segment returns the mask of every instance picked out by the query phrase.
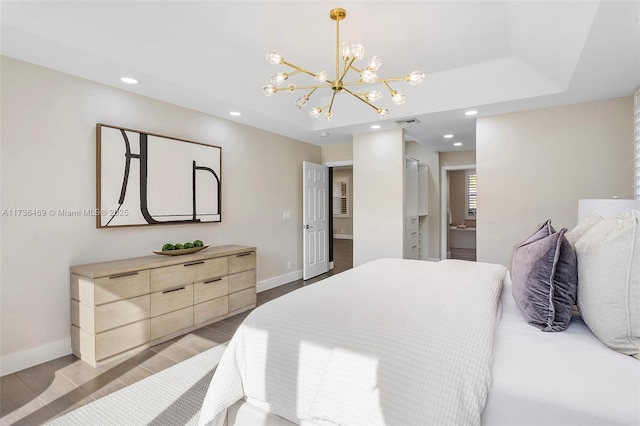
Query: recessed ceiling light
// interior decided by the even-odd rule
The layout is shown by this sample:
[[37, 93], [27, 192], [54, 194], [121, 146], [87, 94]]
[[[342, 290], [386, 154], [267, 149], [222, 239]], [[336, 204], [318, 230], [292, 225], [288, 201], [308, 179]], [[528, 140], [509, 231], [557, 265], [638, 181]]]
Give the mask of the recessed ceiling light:
[[125, 83], [130, 84], [138, 84], [138, 80], [135, 79], [130, 77], [122, 77], [120, 80]]
[[461, 146], [464, 144], [461, 142], [456, 142], [452, 145], [457, 146]]
[[477, 114], [479, 112], [475, 110], [468, 110], [470, 111], [466, 111], [465, 114], [467, 116], [472, 116]]
[[319, 136], [323, 137], [327, 137], [331, 134], [324, 132], [319, 134], [321, 135]]
[[242, 115], [241, 112], [235, 111], [233, 111], [229, 113], [232, 116], [240, 116]]
[[379, 125], [371, 125], [371, 127], [369, 128], [374, 129], [379, 129], [382, 127]]
[[454, 135], [452, 134], [446, 134], [443, 136], [446, 140], [447, 139], [453, 138]]

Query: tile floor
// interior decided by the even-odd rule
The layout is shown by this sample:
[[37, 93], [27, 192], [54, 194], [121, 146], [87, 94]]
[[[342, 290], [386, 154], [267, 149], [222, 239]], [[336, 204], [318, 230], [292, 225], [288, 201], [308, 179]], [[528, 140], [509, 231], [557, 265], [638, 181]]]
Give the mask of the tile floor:
[[[250, 311], [247, 311], [147, 349], [128, 358], [95, 368], [81, 361], [72, 354], [4, 376], [0, 378], [0, 425], [39, 425], [110, 393], [116, 391], [195, 355], [229, 340], [237, 328]], [[308, 285], [352, 267], [352, 240], [334, 240], [334, 269], [327, 273], [307, 281], [299, 280], [259, 293], [257, 306], [303, 286]]]

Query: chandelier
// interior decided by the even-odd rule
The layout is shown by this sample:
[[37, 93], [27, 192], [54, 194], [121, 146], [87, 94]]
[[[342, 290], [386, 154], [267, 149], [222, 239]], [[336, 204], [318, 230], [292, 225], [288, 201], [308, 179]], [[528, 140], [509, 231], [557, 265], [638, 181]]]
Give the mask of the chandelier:
[[[390, 78], [379, 78], [377, 72], [382, 62], [380, 56], [372, 56], [364, 70], [357, 68], [353, 65], [356, 59], [361, 60], [364, 56], [364, 47], [361, 43], [345, 42], [340, 45], [339, 30], [339, 24], [346, 16], [346, 11], [340, 7], [331, 10], [329, 15], [332, 20], [336, 21], [336, 48], [335, 79], [330, 81], [327, 71], [321, 70], [314, 73], [308, 70], [288, 62], [273, 50], [267, 52], [266, 57], [269, 63], [289, 66], [293, 70], [275, 73], [271, 76], [271, 84], [266, 85], [261, 89], [266, 96], [270, 96], [279, 91], [309, 90], [309, 92], [297, 99], [294, 104], [301, 109], [306, 105], [310, 98], [317, 89], [329, 89], [333, 91], [329, 104], [312, 108], [309, 113], [310, 118], [318, 118], [325, 110], [325, 118], [330, 121], [333, 116], [332, 109], [336, 95], [341, 92], [346, 92], [376, 110], [380, 118], [389, 115], [389, 110], [372, 105], [383, 96], [379, 90], [372, 90], [364, 92], [357, 92], [354, 87], [368, 84], [383, 83], [388, 90], [394, 104], [401, 105], [406, 101], [405, 95], [393, 89], [388, 82], [405, 81], [412, 85], [420, 84], [425, 79], [425, 74], [420, 71], [414, 71], [402, 77]], [[307, 74], [315, 78], [317, 84], [302, 86], [296, 86], [292, 84], [282, 86], [288, 78], [299, 73]], [[348, 71], [353, 71], [358, 74], [358, 79], [354, 81], [345, 81]]]

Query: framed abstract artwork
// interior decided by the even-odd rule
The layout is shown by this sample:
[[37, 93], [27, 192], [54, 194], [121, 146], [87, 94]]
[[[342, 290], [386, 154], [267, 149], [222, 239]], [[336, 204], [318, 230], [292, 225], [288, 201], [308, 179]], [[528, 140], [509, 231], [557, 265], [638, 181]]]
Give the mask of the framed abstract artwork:
[[132, 226], [221, 222], [221, 168], [222, 151], [221, 147], [98, 123], [96, 128], [97, 150], [97, 194], [96, 227], [101, 228]]

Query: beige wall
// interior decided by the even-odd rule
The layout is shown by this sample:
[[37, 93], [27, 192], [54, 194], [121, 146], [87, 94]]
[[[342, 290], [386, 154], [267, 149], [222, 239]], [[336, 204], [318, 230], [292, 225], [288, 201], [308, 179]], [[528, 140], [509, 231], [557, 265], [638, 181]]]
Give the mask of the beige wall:
[[[259, 286], [271, 286], [298, 279], [302, 265], [302, 161], [321, 162], [319, 147], [197, 112], [1, 56], [2, 209], [95, 209], [95, 124], [101, 122], [189, 140], [222, 146], [222, 223], [195, 225], [153, 226], [113, 229], [95, 229], [95, 217], [14, 217], [3, 215], [1, 219], [1, 338], [2, 374], [13, 368], [32, 365], [70, 352], [69, 319], [69, 266], [73, 265], [149, 254], [167, 241], [186, 241], [198, 238], [211, 245], [236, 244], [257, 246]], [[291, 220], [283, 220], [283, 210], [292, 212]], [[287, 269], [287, 261], [292, 261], [292, 270]]]
[[440, 167], [455, 166], [472, 165], [476, 164], [476, 150], [466, 150], [464, 151], [460, 151], [440, 152]]
[[405, 146], [402, 129], [354, 135], [353, 143], [354, 209], [354, 224], [353, 265], [357, 266], [371, 260], [387, 257], [403, 258], [404, 237], [404, 192]]
[[478, 226], [477, 237], [478, 260], [508, 265], [513, 245], [524, 238], [541, 222], [551, 218], [555, 229], [566, 227], [570, 229], [576, 225], [578, 200], [585, 198], [632, 198], [633, 167], [632, 144], [632, 97], [619, 98], [477, 119]]
[[333, 179], [345, 177], [348, 178], [349, 185], [348, 186], [348, 194], [349, 216], [345, 218], [341, 217], [333, 217], [333, 236], [352, 237], [353, 235], [353, 171], [351, 167], [347, 169], [337, 168], [333, 170]]
[[324, 163], [340, 161], [348, 161], [353, 160], [353, 143], [344, 143], [342, 144], [337, 144], [322, 146], [321, 151], [321, 161]]

